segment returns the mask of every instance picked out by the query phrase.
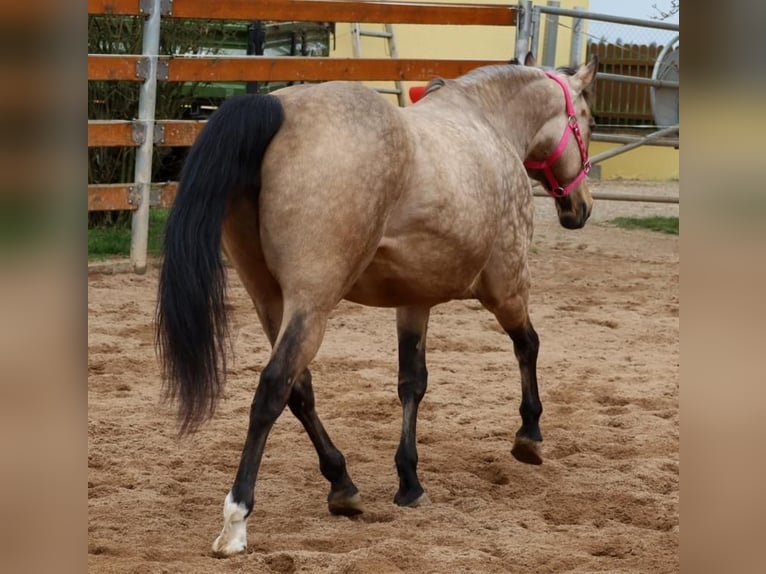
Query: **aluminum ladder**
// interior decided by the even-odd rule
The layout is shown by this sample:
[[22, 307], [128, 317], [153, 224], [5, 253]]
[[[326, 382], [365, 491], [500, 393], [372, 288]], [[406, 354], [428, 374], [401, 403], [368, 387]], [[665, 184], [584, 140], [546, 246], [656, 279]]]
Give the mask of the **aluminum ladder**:
[[[388, 55], [392, 58], [398, 58], [398, 53], [392, 24], [388, 23], [384, 25], [384, 31], [379, 31], [366, 29], [362, 29], [359, 23], [352, 23], [351, 28], [352, 46], [353, 56], [356, 58], [361, 58], [361, 37], [364, 36], [385, 39], [388, 50]], [[375, 88], [379, 93], [396, 95], [399, 107], [404, 107], [406, 103], [403, 86], [400, 80], [394, 80], [395, 88]]]

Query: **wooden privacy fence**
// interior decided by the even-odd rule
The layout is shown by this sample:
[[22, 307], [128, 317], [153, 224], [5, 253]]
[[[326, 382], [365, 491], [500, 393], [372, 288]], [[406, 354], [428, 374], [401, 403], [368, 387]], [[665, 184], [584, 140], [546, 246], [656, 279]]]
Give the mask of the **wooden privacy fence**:
[[[635, 83], [618, 82], [602, 78], [598, 83], [598, 97], [593, 106], [592, 111], [599, 125], [651, 125], [655, 122], [650, 100], [650, 85]], [[597, 56], [599, 61], [599, 73], [618, 74], [647, 79], [651, 78], [654, 66], [663, 46], [654, 44], [620, 44], [602, 42], [588, 44], [588, 56]]]
[[88, 15], [113, 15], [140, 16], [144, 18], [142, 55], [88, 55], [88, 79], [142, 82], [136, 120], [117, 119], [88, 122], [88, 146], [137, 146], [134, 181], [114, 184], [93, 184], [88, 186], [88, 211], [111, 210], [132, 210], [131, 243], [131, 267], [140, 274], [146, 270], [149, 208], [171, 205], [175, 192], [176, 182], [155, 183], [150, 180], [153, 146], [191, 146], [204, 122], [184, 120], [155, 120], [156, 82], [223, 81], [245, 81], [404, 80], [429, 80], [436, 76], [457, 77], [476, 67], [501, 62], [484, 60], [382, 59], [345, 59], [321, 57], [207, 56], [159, 56], [160, 23], [162, 18], [282, 21], [382, 23], [456, 25], [516, 26], [517, 6], [477, 4], [448, 4], [413, 2], [310, 0], [88, 0]]

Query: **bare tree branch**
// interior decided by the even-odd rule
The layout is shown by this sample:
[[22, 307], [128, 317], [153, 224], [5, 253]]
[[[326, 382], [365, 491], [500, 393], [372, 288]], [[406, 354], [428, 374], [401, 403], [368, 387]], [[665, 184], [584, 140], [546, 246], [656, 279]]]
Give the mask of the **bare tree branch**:
[[651, 5], [657, 13], [657, 15], [651, 17], [654, 19], [665, 20], [678, 13], [680, 9], [680, 0], [670, 0], [670, 7], [666, 10], [660, 8], [655, 4]]

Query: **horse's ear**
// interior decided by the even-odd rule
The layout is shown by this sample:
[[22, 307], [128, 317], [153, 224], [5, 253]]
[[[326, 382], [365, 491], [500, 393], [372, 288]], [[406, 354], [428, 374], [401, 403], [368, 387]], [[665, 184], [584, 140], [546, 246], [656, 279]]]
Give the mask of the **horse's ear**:
[[440, 77], [436, 77], [429, 81], [421, 97], [424, 97], [429, 94], [433, 92], [446, 85], [446, 83], [444, 79]]
[[572, 77], [570, 82], [574, 91], [578, 93], [589, 91], [596, 77], [598, 66], [598, 58], [594, 55], [587, 64], [582, 65]]
[[[525, 57], [524, 62], [524, 66], [537, 66], [537, 62], [536, 59], [531, 51], [528, 51]], [[518, 58], [514, 57], [509, 62], [509, 64], [514, 65], [520, 65], [521, 63]]]

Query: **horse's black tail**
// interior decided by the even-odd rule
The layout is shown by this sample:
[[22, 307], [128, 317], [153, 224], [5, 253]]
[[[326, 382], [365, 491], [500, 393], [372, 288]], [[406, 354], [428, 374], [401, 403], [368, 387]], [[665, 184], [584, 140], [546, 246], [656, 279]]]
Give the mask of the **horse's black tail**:
[[177, 194], [167, 221], [164, 243], [164, 257], [160, 275], [156, 319], [156, 341], [160, 356], [166, 397], [179, 402], [180, 433], [192, 432], [213, 414], [224, 385], [228, 336], [225, 302], [225, 274], [221, 254], [222, 225], [229, 200], [236, 194], [247, 194], [256, 199], [260, 189], [261, 164], [267, 147], [283, 122], [283, 109], [279, 100], [272, 96], [246, 95], [227, 100], [210, 118], [191, 149], [182, 171]]

